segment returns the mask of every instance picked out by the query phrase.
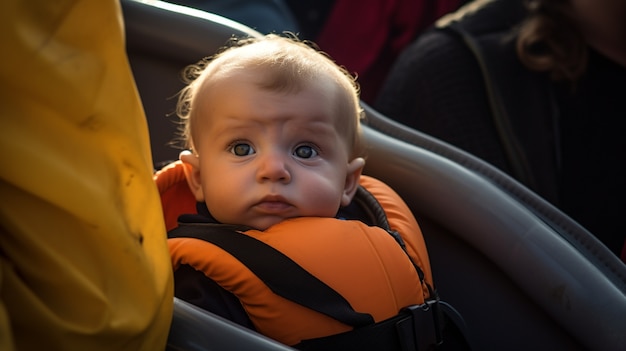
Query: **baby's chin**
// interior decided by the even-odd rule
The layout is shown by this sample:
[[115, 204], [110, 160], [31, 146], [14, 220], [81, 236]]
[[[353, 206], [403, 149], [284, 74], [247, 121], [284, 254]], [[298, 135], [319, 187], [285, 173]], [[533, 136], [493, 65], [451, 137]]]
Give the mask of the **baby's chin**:
[[273, 217], [256, 218], [246, 222], [242, 224], [246, 226], [250, 227], [256, 230], [263, 231], [267, 230], [273, 226], [286, 220], [294, 217], [275, 217], [271, 216]]

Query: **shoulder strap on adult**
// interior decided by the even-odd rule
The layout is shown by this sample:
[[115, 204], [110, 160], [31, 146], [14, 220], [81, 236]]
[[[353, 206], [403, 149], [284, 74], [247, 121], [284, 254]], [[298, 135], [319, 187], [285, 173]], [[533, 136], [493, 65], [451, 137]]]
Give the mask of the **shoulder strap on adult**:
[[457, 37], [466, 47], [473, 56], [483, 77], [486, 95], [491, 111], [492, 121], [510, 168], [511, 175], [550, 201], [556, 201], [558, 197], [556, 191], [561, 162], [559, 123], [559, 109], [548, 73], [530, 71], [520, 62], [515, 48], [519, 27], [528, 12], [523, 0], [494, 0], [481, 2], [485, 5], [457, 21], [452, 21], [440, 28]]
[[[358, 327], [374, 323], [374, 318], [370, 314], [356, 312], [345, 298], [323, 282], [311, 274], [278, 250], [256, 239], [241, 233], [229, 227], [212, 224], [182, 224], [168, 233], [168, 238], [189, 237], [207, 241], [223, 249], [235, 257], [256, 275], [275, 293], [280, 296], [333, 318], [343, 323], [354, 327]], [[278, 271], [276, 267], [282, 267]]]
[[495, 127], [497, 131], [509, 162], [515, 177], [526, 184], [533, 185], [534, 181], [520, 143], [515, 136], [505, 104], [497, 83], [497, 76], [492, 75], [492, 67], [488, 61], [489, 61], [477, 39], [468, 31], [456, 23], [448, 25], [448, 29], [456, 32], [475, 57], [482, 73]]

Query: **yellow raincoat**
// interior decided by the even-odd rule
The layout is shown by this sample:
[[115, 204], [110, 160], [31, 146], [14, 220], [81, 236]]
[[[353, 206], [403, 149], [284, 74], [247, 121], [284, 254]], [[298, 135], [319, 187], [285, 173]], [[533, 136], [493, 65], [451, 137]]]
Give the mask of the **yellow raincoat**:
[[152, 166], [146, 121], [126, 57], [121, 9], [118, 1], [86, 1], [4, 0], [0, 14], [0, 41], [3, 53], [0, 68], [0, 301], [0, 350], [164, 350], [172, 315], [173, 293], [171, 267], [158, 191], [152, 179]]

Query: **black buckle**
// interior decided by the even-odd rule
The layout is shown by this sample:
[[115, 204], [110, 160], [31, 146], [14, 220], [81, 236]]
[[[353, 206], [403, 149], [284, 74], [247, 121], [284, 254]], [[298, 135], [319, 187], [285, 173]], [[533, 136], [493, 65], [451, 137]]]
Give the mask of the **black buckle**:
[[441, 312], [438, 299], [425, 301], [425, 304], [408, 306], [403, 311], [408, 312], [408, 316], [395, 324], [399, 335], [401, 347], [402, 351], [424, 351], [436, 348], [442, 344]]

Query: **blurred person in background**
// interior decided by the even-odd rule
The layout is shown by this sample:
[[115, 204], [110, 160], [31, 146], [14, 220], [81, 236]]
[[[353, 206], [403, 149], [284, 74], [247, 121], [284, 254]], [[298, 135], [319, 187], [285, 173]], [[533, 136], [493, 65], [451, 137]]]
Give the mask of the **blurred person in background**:
[[378, 111], [406, 125], [448, 142], [483, 159], [508, 173], [562, 210], [585, 227], [626, 263], [625, 229], [622, 220], [626, 210], [626, 170], [624, 163], [626, 125], [622, 122], [626, 113], [626, 0], [477, 0], [438, 22], [437, 26], [422, 35], [403, 52], [393, 68], [374, 105]]

